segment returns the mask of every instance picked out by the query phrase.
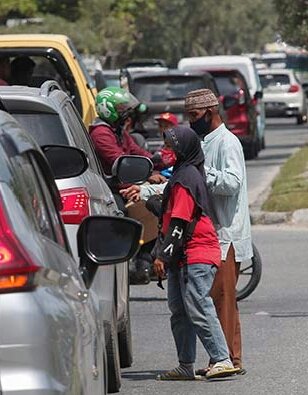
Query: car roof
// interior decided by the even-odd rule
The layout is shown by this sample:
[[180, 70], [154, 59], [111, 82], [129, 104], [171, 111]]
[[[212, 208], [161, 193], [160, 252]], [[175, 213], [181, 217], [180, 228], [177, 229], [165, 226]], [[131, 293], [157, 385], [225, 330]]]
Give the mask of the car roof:
[[[55, 113], [59, 113], [59, 108], [63, 101], [67, 100], [67, 96], [55, 81], [47, 81], [39, 88], [35, 88], [24, 86], [0, 86], [0, 97], [9, 111], [14, 111], [15, 109], [41, 112]], [[57, 100], [53, 100], [55, 95], [57, 95]]]
[[186, 77], [193, 76], [199, 77], [197, 76], [205, 76], [203, 75], [212, 76], [206, 70], [198, 71], [185, 71], [177, 69], [170, 69], [161, 71], [133, 72], [129, 72], [130, 75], [132, 79], [145, 78], [166, 77], [170, 76], [171, 77], [182, 76]]
[[231, 65], [229, 66], [240, 64], [250, 65], [254, 63], [248, 56], [238, 55], [223, 55], [219, 56], [210, 56], [190, 57], [182, 58], [178, 63], [178, 68], [184, 68], [192, 66], [196, 67], [197, 66], [210, 66], [211, 64], [215, 65], [220, 64], [224, 66]]
[[260, 75], [272, 74], [284, 74], [289, 75], [294, 73], [294, 71], [290, 69], [284, 69], [286, 68], [280, 69], [272, 68], [274, 69], [264, 69], [258, 70], [258, 74]]
[[0, 43], [7, 42], [11, 44], [14, 42], [22, 42], [29, 43], [37, 41], [42, 41], [46, 44], [50, 45], [51, 42], [59, 42], [65, 44], [67, 43], [68, 39], [68, 37], [64, 35], [58, 34], [1, 34], [0, 37]]
[[205, 71], [206, 71], [210, 73], [224, 74], [228, 74], [235, 73], [240, 75], [241, 77], [245, 79], [244, 75], [237, 69], [233, 68], [230, 68], [222, 69], [218, 67], [217, 68], [213, 67], [207, 67]]

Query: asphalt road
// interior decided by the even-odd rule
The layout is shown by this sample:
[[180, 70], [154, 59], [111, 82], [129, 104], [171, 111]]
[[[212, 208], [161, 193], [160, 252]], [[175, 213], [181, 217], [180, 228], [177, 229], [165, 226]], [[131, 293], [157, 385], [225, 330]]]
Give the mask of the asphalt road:
[[[155, 380], [156, 374], [162, 370], [173, 368], [177, 363], [175, 350], [169, 324], [170, 315], [167, 307], [166, 292], [158, 288], [153, 281], [149, 286], [131, 286], [131, 310], [134, 356], [133, 367], [122, 370], [122, 393], [135, 395], [152, 394], [179, 394], [246, 395], [277, 394], [281, 395], [308, 394], [308, 377], [306, 373], [308, 360], [308, 313], [307, 258], [305, 250], [308, 243], [308, 229], [294, 226], [277, 225], [253, 226], [253, 238], [261, 254], [263, 263], [263, 274], [260, 285], [251, 296], [240, 303], [244, 356], [244, 365], [248, 371], [247, 375], [213, 382], [160, 382]], [[292, 121], [286, 121], [282, 124], [271, 124], [267, 129], [267, 148], [262, 152], [257, 160], [247, 162], [248, 182], [251, 201], [266, 187], [265, 173], [274, 172], [298, 146], [308, 140], [308, 127], [296, 127]], [[199, 343], [197, 367], [207, 363], [207, 356]]]

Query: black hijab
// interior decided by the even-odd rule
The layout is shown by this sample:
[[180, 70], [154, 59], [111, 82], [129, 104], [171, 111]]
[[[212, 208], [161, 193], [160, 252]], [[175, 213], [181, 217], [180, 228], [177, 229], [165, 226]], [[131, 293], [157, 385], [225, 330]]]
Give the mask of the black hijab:
[[204, 163], [204, 157], [199, 138], [198, 136], [191, 128], [183, 126], [178, 126], [166, 131], [164, 134], [165, 143], [171, 147], [176, 152], [177, 160], [173, 169], [173, 174], [164, 190], [162, 206], [162, 213], [165, 212], [169, 200], [172, 187], [176, 184], [181, 184], [184, 188], [188, 189], [201, 213], [204, 215], [209, 215], [215, 223], [216, 218], [211, 203], [205, 180]]

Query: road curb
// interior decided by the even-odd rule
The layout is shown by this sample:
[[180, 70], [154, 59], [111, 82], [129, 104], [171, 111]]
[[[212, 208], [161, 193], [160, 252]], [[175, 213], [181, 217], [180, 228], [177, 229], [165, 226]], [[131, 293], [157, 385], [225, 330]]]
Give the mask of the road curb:
[[260, 211], [252, 211], [250, 212], [251, 224], [253, 225], [262, 224], [266, 225], [273, 224], [279, 224], [283, 223], [290, 222], [292, 218], [292, 212], [269, 212], [258, 210]]
[[280, 224], [285, 223], [306, 226], [308, 227], [308, 209], [301, 209], [293, 211], [285, 212], [271, 212], [263, 211], [262, 208], [263, 203], [266, 201], [271, 191], [271, 187], [272, 181], [275, 177], [273, 177], [269, 184], [258, 196], [249, 206], [250, 210], [250, 214], [251, 224], [254, 225], [263, 224], [261, 225]]

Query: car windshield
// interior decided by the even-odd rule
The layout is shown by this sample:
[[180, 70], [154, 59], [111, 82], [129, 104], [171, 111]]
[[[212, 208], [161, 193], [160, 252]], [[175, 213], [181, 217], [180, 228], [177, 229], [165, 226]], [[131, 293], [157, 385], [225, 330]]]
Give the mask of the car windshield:
[[11, 115], [13, 115], [17, 120], [31, 135], [37, 143], [41, 146], [46, 145], [56, 144], [69, 145], [65, 132], [58, 114], [42, 113], [15, 113]]
[[226, 95], [233, 95], [239, 92], [240, 89], [243, 89], [244, 84], [243, 83], [237, 76], [233, 75], [227, 76], [222, 75], [220, 76], [216, 76], [215, 74], [215, 80], [220, 94], [225, 96]]
[[133, 94], [140, 100], [146, 102], [157, 102], [175, 100], [182, 100], [186, 95], [189, 91], [198, 89], [205, 88], [205, 83], [203, 78], [199, 77], [172, 77], [162, 78], [154, 77], [152, 78], [139, 78], [134, 81], [134, 85]]
[[260, 75], [260, 80], [263, 88], [273, 87], [277, 87], [283, 85], [288, 85], [290, 84], [290, 80], [289, 75], [285, 74], [264, 74]]
[[104, 74], [105, 79], [107, 86], [113, 86], [120, 87], [120, 80], [119, 76], [113, 76]]

